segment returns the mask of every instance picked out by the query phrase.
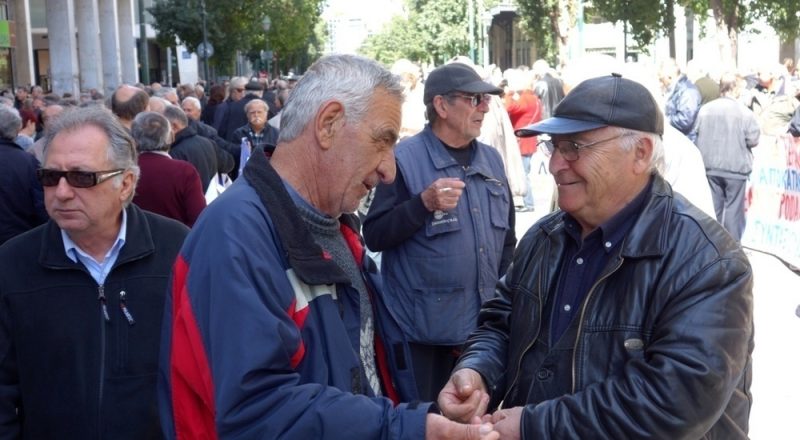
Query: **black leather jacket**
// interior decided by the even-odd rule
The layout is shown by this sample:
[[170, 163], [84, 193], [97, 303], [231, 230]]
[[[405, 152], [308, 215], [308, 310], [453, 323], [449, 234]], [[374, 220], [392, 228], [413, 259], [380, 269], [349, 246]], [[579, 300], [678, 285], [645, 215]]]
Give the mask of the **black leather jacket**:
[[[572, 394], [524, 408], [521, 424], [522, 438], [535, 439], [589, 438], [594, 439], [747, 439], [753, 341], [752, 272], [745, 254], [717, 222], [676, 194], [661, 177], [655, 177], [651, 194], [640, 217], [586, 297], [578, 316], [580, 320], [572, 364]], [[524, 406], [525, 391], [510, 399], [506, 393], [516, 385], [526, 391], [529, 384], [517, 384], [522, 355], [531, 348], [543, 324], [543, 306], [556, 285], [557, 273], [565, 242], [563, 212], [556, 212], [540, 220], [522, 239], [506, 277], [499, 283], [496, 297], [484, 304], [479, 319], [479, 329], [472, 335], [456, 368], [473, 368], [483, 376], [495, 405], [505, 398], [504, 407]]]

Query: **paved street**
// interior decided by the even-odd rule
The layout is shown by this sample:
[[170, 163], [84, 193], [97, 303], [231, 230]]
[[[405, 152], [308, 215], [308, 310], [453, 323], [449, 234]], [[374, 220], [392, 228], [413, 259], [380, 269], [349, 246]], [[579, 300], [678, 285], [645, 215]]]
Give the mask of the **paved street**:
[[[767, 440], [800, 439], [800, 319], [794, 313], [800, 301], [800, 276], [788, 270], [776, 257], [750, 250], [750, 260], [754, 270], [754, 294], [755, 326], [754, 377], [751, 389], [754, 401], [751, 417], [750, 437], [754, 440]], [[529, 213], [517, 213], [517, 234], [519, 239], [544, 212], [540, 207], [549, 206], [549, 200], [540, 196], [536, 199], [537, 212]]]

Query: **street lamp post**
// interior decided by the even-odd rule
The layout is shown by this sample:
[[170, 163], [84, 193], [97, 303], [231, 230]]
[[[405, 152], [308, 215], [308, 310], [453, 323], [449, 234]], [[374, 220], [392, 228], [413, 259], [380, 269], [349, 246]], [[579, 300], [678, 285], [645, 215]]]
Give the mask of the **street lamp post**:
[[209, 58], [209, 46], [207, 34], [207, 25], [206, 23], [207, 15], [205, 3], [205, 0], [201, 0], [201, 5], [202, 26], [203, 42], [203, 47], [202, 54], [200, 54], [203, 59], [204, 69], [204, 75], [207, 86], [210, 84], [209, 75], [208, 56]]
[[265, 59], [267, 75], [269, 76], [270, 72], [271, 56], [271, 51], [269, 51], [269, 45], [267, 33], [268, 33], [271, 27], [271, 20], [269, 16], [265, 16], [262, 22], [262, 27], [265, 32]]
[[145, 84], [150, 84], [149, 71], [149, 54], [146, 29], [145, 13], [144, 2], [140, 0], [138, 4], [138, 8], [140, 25], [140, 54], [142, 74], [140, 80]]

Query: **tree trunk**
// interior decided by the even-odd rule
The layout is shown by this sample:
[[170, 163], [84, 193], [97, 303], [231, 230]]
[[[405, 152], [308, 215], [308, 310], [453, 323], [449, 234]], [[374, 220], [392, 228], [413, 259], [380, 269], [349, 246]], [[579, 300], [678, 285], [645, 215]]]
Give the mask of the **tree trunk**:
[[721, 64], [724, 69], [735, 69], [737, 66], [737, 43], [738, 37], [737, 6], [733, 6], [734, 10], [728, 13], [723, 9], [723, 0], [711, 0], [710, 3], [712, 9], [716, 27], [716, 37], [719, 49]]
[[575, 22], [575, 15], [576, 8], [574, 4], [574, 0], [558, 0], [555, 6], [558, 10], [555, 23], [557, 31], [557, 40], [558, 60], [559, 64], [553, 67], [559, 68], [561, 65], [565, 64], [569, 54], [568, 40], [569, 32]]
[[731, 63], [729, 64], [723, 64], [729, 66], [731, 70], [735, 70], [738, 66], [738, 33], [734, 28], [729, 28], [729, 42], [730, 44], [729, 51]]
[[670, 24], [667, 29], [669, 45], [669, 55], [671, 59], [676, 59], [676, 42], [675, 31], [674, 8], [674, 0], [665, 0], [665, 15], [670, 18], [666, 21]]

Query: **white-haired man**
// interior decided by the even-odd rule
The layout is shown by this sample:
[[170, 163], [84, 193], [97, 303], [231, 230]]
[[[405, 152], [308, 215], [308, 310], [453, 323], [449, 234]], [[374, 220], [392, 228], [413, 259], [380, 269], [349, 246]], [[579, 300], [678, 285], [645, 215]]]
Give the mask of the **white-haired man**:
[[503, 401], [503, 408], [489, 417], [503, 438], [549, 439], [698, 438], [746, 439], [751, 401], [751, 355], [753, 347], [752, 270], [743, 250], [716, 222], [674, 191], [656, 171], [665, 119], [652, 95], [641, 85], [615, 74], [586, 80], [572, 90], [556, 108], [553, 117], [517, 131], [519, 136], [549, 134], [550, 171], [557, 183], [559, 211], [544, 217], [524, 235], [505, 278], [498, 285], [496, 296], [482, 306], [478, 327], [467, 343], [453, 375], [438, 399], [444, 415], [465, 420], [482, 414], [484, 409], [469, 401], [477, 389], [491, 397], [491, 408]]

